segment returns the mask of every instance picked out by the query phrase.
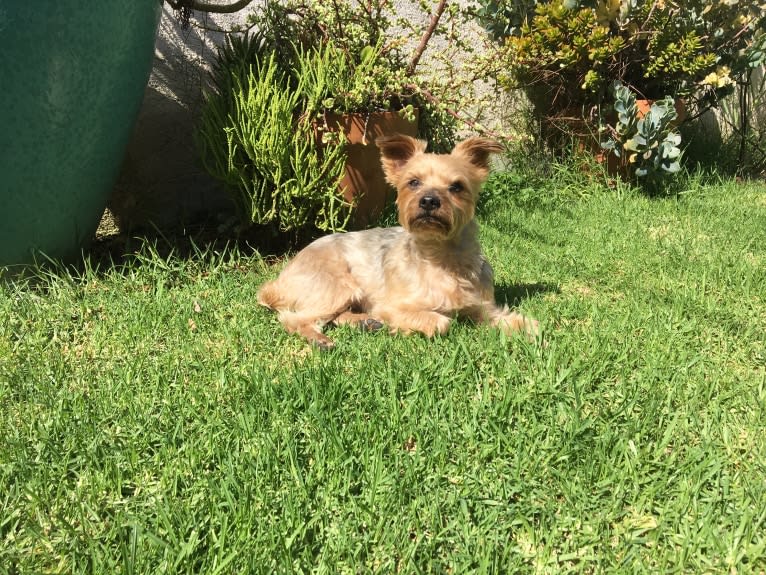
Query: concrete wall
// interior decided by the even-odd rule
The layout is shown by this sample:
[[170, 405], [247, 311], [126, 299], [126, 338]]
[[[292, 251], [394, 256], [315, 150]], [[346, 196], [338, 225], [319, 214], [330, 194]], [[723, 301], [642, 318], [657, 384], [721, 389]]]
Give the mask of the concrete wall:
[[193, 140], [193, 130], [201, 107], [203, 90], [218, 45], [225, 36], [216, 29], [231, 29], [233, 25], [244, 22], [248, 10], [232, 15], [197, 14], [188, 30], [182, 28], [174, 11], [165, 5], [155, 50], [155, 61], [140, 114], [109, 207], [120, 229], [124, 231], [155, 226], [162, 228], [186, 224], [232, 211], [230, 203], [220, 184], [205, 173], [199, 161]]

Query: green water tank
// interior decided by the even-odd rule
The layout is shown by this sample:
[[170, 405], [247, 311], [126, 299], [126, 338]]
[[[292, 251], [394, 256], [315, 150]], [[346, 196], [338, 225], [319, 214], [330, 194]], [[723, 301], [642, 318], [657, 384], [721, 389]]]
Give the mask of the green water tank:
[[94, 233], [114, 185], [152, 67], [156, 34], [162, 10], [162, 0], [0, 0], [0, 197], [0, 267], [28, 264], [44, 255], [57, 260], [72, 261]]

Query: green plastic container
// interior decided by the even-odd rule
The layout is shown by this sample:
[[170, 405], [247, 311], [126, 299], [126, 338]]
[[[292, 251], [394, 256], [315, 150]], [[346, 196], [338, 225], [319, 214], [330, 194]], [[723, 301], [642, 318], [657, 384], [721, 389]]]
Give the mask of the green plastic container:
[[81, 249], [94, 234], [118, 174], [131, 131], [138, 114], [151, 69], [158, 23], [162, 12], [162, 0], [3, 0], [0, 4], [0, 222], [0, 266], [12, 266], [42, 260], [41, 255], [67, 262], [79, 257]]

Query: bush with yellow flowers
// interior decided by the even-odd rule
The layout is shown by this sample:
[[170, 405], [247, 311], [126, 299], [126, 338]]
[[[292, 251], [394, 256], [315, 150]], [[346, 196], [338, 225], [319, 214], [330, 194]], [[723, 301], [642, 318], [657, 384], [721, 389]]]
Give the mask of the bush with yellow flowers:
[[597, 106], [609, 101], [612, 84], [617, 80], [632, 90], [638, 99], [685, 98], [688, 107], [712, 105], [739, 81], [748, 69], [764, 62], [766, 3], [750, 0], [523, 0], [480, 0], [480, 15], [499, 43], [498, 74], [502, 84], [509, 88], [524, 88], [541, 117], [578, 111], [586, 117]]

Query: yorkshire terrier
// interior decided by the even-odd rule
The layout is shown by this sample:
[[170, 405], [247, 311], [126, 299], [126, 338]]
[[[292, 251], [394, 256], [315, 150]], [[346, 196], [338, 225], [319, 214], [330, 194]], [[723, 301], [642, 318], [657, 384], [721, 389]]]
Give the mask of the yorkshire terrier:
[[482, 253], [474, 213], [481, 186], [488, 176], [490, 155], [503, 150], [497, 142], [475, 136], [458, 143], [449, 154], [426, 153], [426, 142], [398, 134], [376, 139], [386, 180], [397, 189], [398, 227], [332, 234], [318, 239], [299, 252], [276, 279], [262, 286], [258, 294], [259, 303], [278, 312], [279, 320], [289, 333], [298, 333], [319, 348], [331, 348], [335, 343], [321, 331], [325, 325], [354, 324], [372, 331], [386, 325], [392, 332], [417, 332], [430, 336], [446, 333], [455, 317], [498, 327], [505, 333], [521, 332], [533, 338], [540, 332], [537, 321], [495, 303], [492, 268]]

